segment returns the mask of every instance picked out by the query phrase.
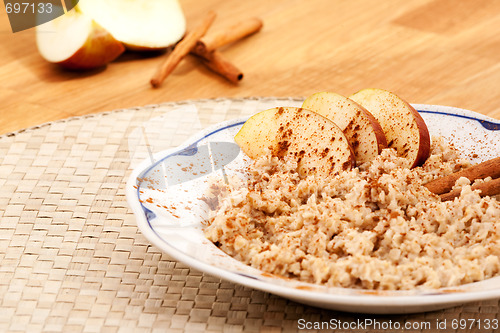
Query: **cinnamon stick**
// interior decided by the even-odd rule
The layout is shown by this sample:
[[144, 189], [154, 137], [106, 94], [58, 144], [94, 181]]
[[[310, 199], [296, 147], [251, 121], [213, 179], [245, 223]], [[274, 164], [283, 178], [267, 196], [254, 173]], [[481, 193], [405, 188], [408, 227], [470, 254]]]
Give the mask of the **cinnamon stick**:
[[451, 191], [456, 181], [461, 177], [465, 177], [472, 181], [476, 179], [483, 179], [489, 177], [495, 179], [500, 177], [500, 157], [499, 157], [480, 163], [447, 176], [439, 178], [430, 182], [424, 185], [431, 191], [436, 194], [442, 194]]
[[220, 52], [215, 50], [216, 51], [208, 52], [203, 54], [193, 53], [199, 57], [202, 63], [209, 69], [225, 78], [229, 81], [235, 84], [239, 82], [243, 77], [243, 73], [235, 66], [224, 57]]
[[191, 51], [201, 37], [203, 37], [215, 19], [216, 15], [213, 11], [210, 11], [201, 23], [185, 36], [176, 46], [172, 52], [160, 66], [150, 82], [153, 87], [157, 89], [161, 84], [175, 68], [180, 61]]
[[258, 31], [262, 28], [263, 24], [261, 20], [257, 18], [251, 18], [225, 28], [215, 33], [205, 36], [197, 42], [196, 46], [192, 49], [191, 53], [197, 56], [207, 68], [218, 74], [235, 84], [239, 82], [243, 77], [243, 73], [220, 53], [216, 49], [241, 39]]
[[[474, 185], [470, 188], [473, 190], [480, 190], [480, 196], [492, 196], [500, 194], [500, 177], [495, 179]], [[457, 189], [450, 192], [439, 195], [442, 201], [448, 201], [460, 196], [461, 189]]]
[[195, 48], [197, 54], [202, 54], [208, 52], [214, 51], [220, 47], [227, 45], [259, 31], [263, 27], [263, 22], [258, 18], [250, 18], [225, 28], [213, 34], [205, 36], [198, 41]]

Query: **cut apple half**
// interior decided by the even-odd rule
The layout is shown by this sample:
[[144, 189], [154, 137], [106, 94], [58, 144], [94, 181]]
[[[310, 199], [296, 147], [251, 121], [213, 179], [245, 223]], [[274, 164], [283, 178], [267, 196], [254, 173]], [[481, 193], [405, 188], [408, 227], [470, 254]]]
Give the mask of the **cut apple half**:
[[128, 49], [139, 50], [154, 50], [163, 49], [173, 45], [179, 41], [184, 35], [186, 30], [186, 22], [184, 14], [178, 0], [80, 0], [78, 4], [81, 11], [91, 17], [118, 40], [125, 44]]
[[251, 117], [242, 127], [235, 137], [235, 141], [250, 158], [255, 159], [267, 153], [271, 150], [271, 154], [280, 158], [289, 158], [297, 162], [298, 171], [302, 176], [313, 175], [324, 177], [337, 173], [342, 170], [349, 170], [354, 166], [355, 162], [353, 151], [341, 129], [329, 119], [307, 109], [292, 107], [279, 107], [263, 111]]
[[333, 121], [344, 133], [354, 151], [356, 163], [361, 164], [372, 160], [385, 148], [387, 148], [387, 142], [382, 128], [373, 115], [364, 108], [355, 102], [341, 95], [331, 92], [318, 92], [308, 97], [303, 103], [302, 107], [316, 112]]
[[389, 147], [397, 149], [398, 155], [408, 159], [408, 166], [413, 168], [422, 164], [427, 160], [430, 152], [430, 136], [425, 122], [417, 111], [407, 102], [392, 92], [380, 89], [371, 88], [364, 89], [348, 97], [366, 108], [379, 122], [385, 134]]
[[90, 17], [76, 10], [72, 10], [53, 20], [38, 26], [36, 30], [36, 40], [38, 49], [43, 58], [50, 62], [55, 63], [67, 68], [76, 69], [89, 69], [104, 66], [118, 57], [125, 49], [122, 43], [117, 40]]

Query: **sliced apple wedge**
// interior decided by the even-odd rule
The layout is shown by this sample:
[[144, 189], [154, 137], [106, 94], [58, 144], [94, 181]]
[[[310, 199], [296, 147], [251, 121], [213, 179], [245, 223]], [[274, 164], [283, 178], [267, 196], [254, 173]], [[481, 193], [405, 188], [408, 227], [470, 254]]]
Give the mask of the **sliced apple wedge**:
[[139, 50], [154, 50], [163, 49], [173, 45], [179, 41], [184, 35], [186, 30], [186, 22], [184, 14], [178, 0], [80, 0], [78, 4], [81, 11], [91, 17], [118, 40], [125, 44], [128, 49]]
[[379, 122], [385, 134], [389, 147], [395, 148], [400, 156], [405, 157], [408, 161], [408, 166], [413, 168], [424, 163], [428, 157], [430, 152], [430, 136], [426, 124], [418, 112], [407, 102], [392, 92], [380, 89], [369, 88], [360, 91], [348, 97], [366, 108]]
[[67, 68], [76, 69], [90, 69], [103, 66], [114, 60], [125, 51], [125, 47], [110, 34], [89, 17], [76, 10], [72, 10], [53, 20], [38, 26], [36, 30], [36, 38], [38, 50], [43, 58], [50, 62], [55, 63]]
[[364, 108], [355, 102], [341, 95], [331, 92], [318, 92], [308, 97], [303, 103], [302, 107], [316, 112], [333, 121], [344, 133], [354, 151], [356, 163], [361, 164], [374, 159], [383, 149], [387, 147], [387, 142], [383, 131], [380, 125], [373, 115]]
[[351, 169], [355, 165], [354, 153], [341, 129], [329, 119], [307, 109], [292, 107], [280, 107], [263, 111], [250, 118], [242, 127], [235, 137], [235, 141], [248, 156], [254, 159], [266, 153], [270, 147], [272, 154], [281, 158], [288, 157], [297, 161], [299, 173], [304, 176], [312, 174], [323, 177], [345, 170]]

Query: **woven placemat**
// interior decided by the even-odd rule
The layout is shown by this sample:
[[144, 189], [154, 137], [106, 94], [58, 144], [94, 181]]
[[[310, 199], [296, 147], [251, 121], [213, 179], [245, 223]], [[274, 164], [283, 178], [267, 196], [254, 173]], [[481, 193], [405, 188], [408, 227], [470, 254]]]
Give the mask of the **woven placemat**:
[[[150, 153], [178, 145], [199, 129], [224, 120], [247, 115], [257, 109], [297, 103], [295, 99], [251, 98], [186, 101], [122, 110], [54, 122], [0, 137], [0, 332], [182, 332], [259, 332], [324, 331], [328, 328], [346, 332], [454, 332], [495, 332], [494, 326], [486, 328], [484, 320], [500, 320], [498, 300], [472, 303], [445, 310], [421, 314], [385, 316], [365, 315], [338, 312], [311, 307], [205, 275], [173, 260], [149, 243], [138, 230], [125, 198], [125, 183], [133, 167]], [[463, 319], [475, 319], [473, 327], [467, 330], [453, 329], [450, 323]], [[437, 326], [445, 321], [448, 325], [445, 331]], [[482, 328], [477, 327], [479, 320], [483, 320]]]

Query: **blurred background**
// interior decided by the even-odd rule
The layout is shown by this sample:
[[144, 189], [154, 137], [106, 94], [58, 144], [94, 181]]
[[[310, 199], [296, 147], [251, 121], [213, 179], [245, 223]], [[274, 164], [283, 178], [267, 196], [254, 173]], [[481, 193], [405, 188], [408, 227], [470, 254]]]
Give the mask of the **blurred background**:
[[375, 87], [393, 91], [412, 103], [440, 104], [464, 108], [500, 119], [500, 1], [492, 0], [383, 0], [308, 0], [243, 1], [229, 0], [180, 0], [189, 31], [200, 22], [211, 9], [218, 14], [209, 32], [250, 17], [260, 17], [264, 25], [260, 32], [221, 49], [222, 53], [244, 73], [244, 79], [235, 85], [210, 71], [192, 56], [187, 56], [158, 89], [153, 89], [148, 82], [168, 53], [147, 54], [127, 51], [106, 67], [87, 71], [70, 71], [45, 61], [37, 50], [35, 28], [12, 34], [5, 8], [0, 9], [0, 135], [54, 120], [112, 110], [179, 100], [224, 97], [269, 96], [306, 96], [315, 92], [328, 90], [347, 95], [364, 88]]

